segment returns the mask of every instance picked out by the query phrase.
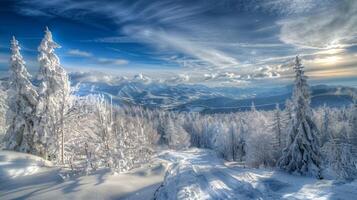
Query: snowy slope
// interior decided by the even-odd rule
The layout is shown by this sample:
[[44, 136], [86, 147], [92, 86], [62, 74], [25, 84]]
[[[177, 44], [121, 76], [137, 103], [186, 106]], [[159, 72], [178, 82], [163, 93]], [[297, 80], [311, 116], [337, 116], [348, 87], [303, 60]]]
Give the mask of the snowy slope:
[[243, 168], [235, 163], [225, 163], [215, 155], [214, 151], [198, 149], [192, 149], [182, 152], [166, 152], [160, 156], [164, 159], [171, 160], [173, 163], [166, 175], [164, 182], [156, 193], [156, 199], [161, 200], [186, 199], [270, 199], [356, 199], [357, 195], [357, 181], [346, 183], [327, 180], [317, 180], [313, 178], [289, 175], [283, 172], [272, 171], [268, 170]]
[[160, 163], [155, 162], [151, 164], [124, 174], [116, 175], [112, 175], [108, 170], [100, 170], [96, 173], [92, 175], [73, 178], [64, 181], [59, 175], [59, 170], [50, 166], [39, 157], [26, 154], [7, 151], [0, 151], [0, 200], [15, 199], [49, 199], [53, 200], [60, 199], [135, 199], [147, 199], [153, 196], [155, 191], [163, 180], [166, 167]]

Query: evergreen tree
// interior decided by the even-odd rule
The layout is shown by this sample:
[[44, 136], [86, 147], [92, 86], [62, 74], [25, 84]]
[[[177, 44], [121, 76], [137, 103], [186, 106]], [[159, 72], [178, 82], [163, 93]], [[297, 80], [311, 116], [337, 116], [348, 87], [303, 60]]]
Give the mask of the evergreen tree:
[[37, 138], [39, 146], [39, 152], [37, 153], [47, 159], [55, 159], [59, 160], [60, 159], [63, 164], [64, 140], [64, 118], [67, 107], [67, 103], [70, 92], [70, 86], [67, 74], [60, 64], [59, 59], [55, 53], [55, 49], [60, 47], [57, 43], [53, 41], [52, 34], [46, 26], [45, 35], [38, 49], [39, 53], [38, 60], [40, 64], [40, 70], [37, 78], [42, 82], [39, 88], [39, 93], [40, 97], [37, 112], [38, 117], [39, 115], [39, 120], [37, 124]]
[[276, 108], [273, 113], [272, 131], [274, 138], [273, 143], [274, 151], [275, 149], [274, 157], [276, 160], [280, 157], [284, 147], [285, 147], [285, 136], [284, 132], [285, 124], [284, 126], [285, 119], [283, 114], [279, 107], [279, 104], [276, 104]]
[[35, 88], [30, 81], [30, 75], [26, 69], [24, 60], [20, 52], [19, 42], [13, 37], [11, 41], [11, 53], [12, 53], [10, 61], [10, 87], [8, 91], [8, 97], [7, 101], [8, 105], [7, 118], [9, 126], [5, 137], [6, 143], [6, 148], [9, 149], [29, 153], [34, 152], [34, 130], [35, 110], [36, 108], [38, 95]]
[[318, 131], [314, 123], [311, 118], [312, 114], [312, 111], [309, 105], [310, 101], [309, 87], [307, 83], [307, 78], [304, 74], [304, 67], [302, 66], [300, 58], [297, 56], [295, 60], [295, 66], [294, 68], [296, 73], [292, 99], [293, 105], [292, 122], [289, 128], [289, 134], [286, 148], [284, 150], [283, 154], [278, 163], [279, 167], [289, 172], [315, 176], [321, 179], [320, 166], [321, 165], [318, 139]]

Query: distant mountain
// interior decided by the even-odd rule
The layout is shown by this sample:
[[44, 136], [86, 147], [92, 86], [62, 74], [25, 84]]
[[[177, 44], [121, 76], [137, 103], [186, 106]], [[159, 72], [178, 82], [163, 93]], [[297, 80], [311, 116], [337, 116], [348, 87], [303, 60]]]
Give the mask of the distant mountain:
[[162, 83], [145, 83], [134, 81], [124, 81], [115, 85], [111, 85], [104, 83], [81, 83], [80, 88], [78, 92], [79, 95], [94, 94], [103, 94], [107, 96], [111, 96], [116, 103], [123, 104], [121, 103], [140, 105], [153, 108], [165, 108], [169, 109], [194, 100], [201, 99], [207, 99], [221, 96], [223, 95], [212, 90], [208, 87], [196, 85], [187, 85], [181, 84], [173, 86]]
[[[245, 111], [251, 108], [253, 102], [256, 108], [262, 110], [269, 110], [274, 109], [277, 103], [283, 108], [287, 99], [291, 97], [292, 86], [279, 87], [273, 88], [252, 88], [218, 87], [209, 87], [202, 85], [197, 85], [181, 84], [173, 85], [152, 81], [146, 77], [139, 75], [130, 80], [124, 79], [114, 84], [90, 82], [81, 82], [80, 86], [79, 95], [94, 94], [102, 94], [112, 98], [115, 103], [120, 104], [141, 105], [150, 108], [161, 108], [169, 110], [182, 111], [189, 111], [207, 113], [221, 113]], [[352, 103], [351, 92], [357, 92], [355, 88], [335, 86], [317, 85], [311, 87], [311, 93], [312, 99], [311, 106], [316, 107], [324, 105], [335, 107], [346, 106]]]

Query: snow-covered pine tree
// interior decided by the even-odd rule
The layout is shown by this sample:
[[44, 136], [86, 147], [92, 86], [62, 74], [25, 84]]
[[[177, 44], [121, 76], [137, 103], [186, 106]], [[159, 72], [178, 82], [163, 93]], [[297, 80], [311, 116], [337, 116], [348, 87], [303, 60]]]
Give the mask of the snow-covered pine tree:
[[277, 159], [280, 158], [282, 151], [285, 146], [285, 135], [283, 129], [284, 131], [284, 124], [285, 118], [284, 120], [282, 112], [279, 107], [279, 104], [276, 104], [276, 108], [273, 113], [273, 122], [271, 128], [273, 130], [271, 130], [274, 137], [273, 145], [275, 153], [274, 157]]
[[300, 58], [296, 56], [294, 69], [296, 73], [292, 99], [293, 105], [293, 113], [291, 127], [289, 127], [289, 132], [287, 146], [284, 150], [281, 158], [278, 163], [279, 167], [289, 172], [315, 176], [321, 179], [320, 166], [321, 164], [318, 140], [318, 131], [310, 116], [312, 116], [312, 111], [309, 105], [310, 101], [309, 87], [307, 83], [307, 78], [304, 74], [304, 67], [302, 66]]
[[46, 26], [45, 35], [38, 49], [39, 53], [38, 58], [40, 65], [40, 70], [38, 76], [38, 78], [41, 83], [39, 89], [39, 93], [40, 97], [37, 112], [39, 119], [37, 125], [37, 137], [38, 145], [40, 150], [37, 154], [47, 159], [55, 160], [63, 162], [64, 158], [64, 117], [67, 107], [67, 103], [70, 93], [70, 86], [67, 74], [60, 64], [59, 59], [55, 53], [55, 49], [60, 47], [57, 43], [53, 41], [52, 34]]
[[7, 101], [8, 105], [7, 118], [9, 126], [5, 137], [6, 143], [6, 148], [9, 149], [29, 153], [35, 152], [34, 141], [34, 126], [35, 114], [37, 102], [38, 95], [35, 88], [32, 84], [30, 80], [30, 75], [27, 70], [25, 66], [25, 62], [20, 52], [19, 42], [13, 37], [11, 41], [11, 53], [12, 53], [10, 61], [10, 87], [8, 91], [8, 97]]

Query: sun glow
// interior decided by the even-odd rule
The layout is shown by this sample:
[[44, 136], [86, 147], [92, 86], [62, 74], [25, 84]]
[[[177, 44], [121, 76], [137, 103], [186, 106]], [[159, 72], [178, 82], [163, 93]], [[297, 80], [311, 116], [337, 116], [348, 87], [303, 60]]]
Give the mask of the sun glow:
[[327, 56], [329, 57], [319, 58], [314, 59], [314, 63], [326, 65], [332, 65], [337, 63], [341, 61], [343, 59], [339, 56]]

